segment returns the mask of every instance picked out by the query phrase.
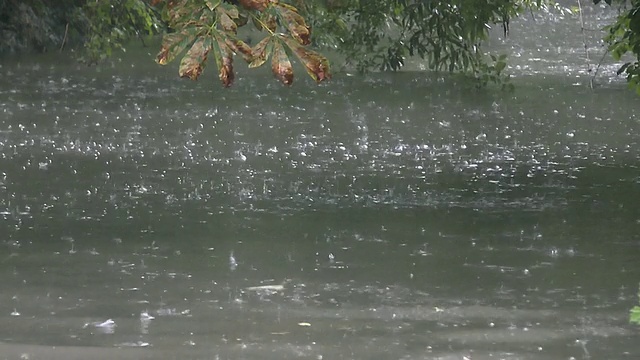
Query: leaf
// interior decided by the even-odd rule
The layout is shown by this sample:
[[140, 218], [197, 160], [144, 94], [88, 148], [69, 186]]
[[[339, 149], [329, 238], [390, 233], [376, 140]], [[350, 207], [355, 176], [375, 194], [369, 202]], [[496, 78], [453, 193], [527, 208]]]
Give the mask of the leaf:
[[636, 34], [640, 33], [640, 5], [635, 6], [639, 6], [633, 10], [630, 11], [628, 16], [629, 20], [629, 28], [632, 32]]
[[252, 55], [251, 53], [252, 60], [249, 64], [249, 68], [254, 68], [259, 67], [265, 63], [267, 58], [270, 56], [273, 48], [272, 37], [268, 36], [261, 40], [252, 50]]
[[233, 69], [233, 56], [231, 52], [227, 51], [225, 55], [223, 55], [223, 66], [219, 70], [219, 77], [222, 82], [224, 87], [230, 87], [233, 82], [235, 77]]
[[238, 27], [239, 27], [243, 26], [247, 24], [249, 19], [248, 15], [245, 13], [239, 13], [239, 14], [238, 18], [234, 20], [236, 23]]
[[283, 84], [287, 85], [291, 85], [293, 81], [293, 69], [290, 61], [286, 53], [283, 45], [279, 42], [274, 42], [273, 45], [272, 66], [272, 70], [274, 74]]
[[202, 11], [203, 7], [201, 3], [188, 0], [181, 0], [179, 1], [169, 1], [168, 6], [167, 5], [168, 10], [167, 14], [168, 18], [167, 21], [171, 27], [178, 29], [183, 28], [185, 24], [197, 17]]
[[222, 0], [205, 0], [205, 3], [208, 8], [212, 11], [218, 7], [222, 2]]
[[281, 37], [284, 41], [291, 49], [304, 66], [309, 76], [317, 82], [321, 82], [330, 78], [330, 68], [328, 59], [316, 52], [309, 50], [302, 46], [291, 38], [282, 36]]
[[261, 18], [252, 17], [254, 25], [255, 25], [256, 29], [260, 31], [265, 30], [272, 34], [276, 31], [277, 27], [277, 19], [271, 14], [266, 13], [262, 13]]
[[228, 35], [225, 38], [225, 42], [228, 47], [236, 54], [240, 53], [245, 61], [249, 64], [253, 59], [253, 52], [251, 47], [243, 41], [234, 36], [226, 34]]
[[215, 8], [217, 15], [217, 21], [225, 31], [231, 32], [235, 34], [237, 30], [237, 23], [233, 20], [239, 18], [239, 13], [237, 7], [230, 4], [225, 3]]
[[235, 79], [233, 68], [233, 52], [226, 43], [226, 37], [224, 33], [216, 32], [214, 34], [215, 41], [213, 43], [214, 55], [218, 69], [219, 77], [224, 87], [230, 87]]
[[310, 44], [310, 28], [306, 24], [304, 19], [297, 11], [295, 7], [285, 4], [280, 3], [275, 5], [275, 9], [279, 12], [280, 19], [285, 25], [295, 40], [296, 39], [301, 45], [306, 45]]
[[635, 306], [635, 307], [631, 309], [630, 314], [630, 322], [635, 323], [640, 325], [640, 308], [639, 306]]
[[259, 11], [263, 11], [266, 9], [270, 2], [270, 0], [238, 0], [239, 3], [244, 7], [248, 9], [258, 10]]
[[180, 77], [186, 77], [195, 80], [199, 77], [203, 70], [210, 50], [212, 46], [211, 37], [199, 37], [180, 62], [179, 73]]
[[622, 42], [620, 42], [610, 46], [609, 50], [611, 51], [613, 59], [617, 61], [621, 59], [624, 54], [626, 54], [629, 50], [629, 48], [627, 44]]
[[617, 70], [616, 74], [619, 75], [620, 75], [625, 72], [626, 69], [631, 65], [633, 65], [629, 62], [628, 62], [624, 64]]
[[156, 62], [161, 65], [165, 65], [174, 60], [176, 56], [180, 54], [189, 45], [196, 39], [196, 33], [192, 30], [186, 29], [179, 33], [165, 34], [163, 38], [161, 49], [156, 58]]

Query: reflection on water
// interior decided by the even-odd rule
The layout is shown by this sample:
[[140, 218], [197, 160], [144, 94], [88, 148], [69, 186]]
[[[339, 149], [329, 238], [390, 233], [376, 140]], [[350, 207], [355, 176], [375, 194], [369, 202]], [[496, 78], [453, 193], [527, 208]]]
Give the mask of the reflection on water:
[[635, 95], [614, 87], [594, 91], [562, 85], [562, 79], [539, 79], [520, 85], [514, 95], [478, 93], [450, 80], [416, 73], [377, 74], [364, 78], [342, 77], [325, 86], [284, 89], [259, 76], [243, 79], [229, 92], [175, 80], [172, 74], [153, 68], [80, 69], [72, 65], [20, 65], [0, 67], [0, 239], [1, 243], [0, 354], [53, 358], [336, 359], [550, 359], [629, 358], [638, 353], [635, 329], [627, 325], [627, 311], [637, 299], [639, 240], [640, 126]]

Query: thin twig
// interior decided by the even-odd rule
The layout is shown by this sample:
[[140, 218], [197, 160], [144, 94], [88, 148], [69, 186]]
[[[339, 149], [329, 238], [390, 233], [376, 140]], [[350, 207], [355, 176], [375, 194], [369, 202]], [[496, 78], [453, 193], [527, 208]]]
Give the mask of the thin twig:
[[65, 31], [62, 43], [59, 51], [62, 52], [64, 48], [67, 38], [68, 34], [69, 24], [67, 21], [65, 28]]
[[608, 54], [609, 53], [609, 49], [608, 48], [602, 56], [591, 79], [591, 84], [593, 84], [598, 73], [603, 61]]
[[[592, 72], [590, 61], [589, 53], [588, 49], [586, 36], [583, 16], [583, 12], [581, 4], [581, 0], [577, 0], [579, 12], [579, 16], [581, 25], [581, 31], [583, 39], [583, 43], [585, 51], [585, 53], [587, 61], [587, 66], [588, 74]], [[590, 83], [590, 88], [593, 89], [593, 78], [591, 78]]]

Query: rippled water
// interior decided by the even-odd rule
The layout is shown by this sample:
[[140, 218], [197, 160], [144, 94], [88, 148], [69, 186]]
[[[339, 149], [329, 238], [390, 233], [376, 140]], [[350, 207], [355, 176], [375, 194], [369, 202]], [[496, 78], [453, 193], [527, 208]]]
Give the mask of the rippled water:
[[222, 91], [210, 78], [196, 84], [176, 80], [174, 72], [155, 68], [137, 56], [89, 70], [57, 57], [3, 63], [0, 72], [0, 257], [2, 292], [0, 296], [0, 353], [34, 358], [355, 359], [563, 359], [633, 358], [638, 355], [637, 329], [627, 324], [628, 310], [637, 300], [640, 246], [640, 126], [636, 96], [614, 81], [590, 91], [583, 79], [559, 74], [553, 66], [546, 75], [522, 70], [514, 95], [477, 91], [452, 78], [413, 72], [355, 77], [339, 75], [327, 85], [315, 86], [303, 80], [291, 88], [282, 88], [266, 75], [243, 75], [234, 88]]

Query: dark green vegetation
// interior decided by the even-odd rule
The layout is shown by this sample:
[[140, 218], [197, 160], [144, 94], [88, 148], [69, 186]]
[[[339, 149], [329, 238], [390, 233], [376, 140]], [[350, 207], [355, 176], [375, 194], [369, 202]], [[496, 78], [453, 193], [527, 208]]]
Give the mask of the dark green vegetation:
[[77, 42], [81, 40], [77, 32], [86, 26], [77, 12], [85, 1], [59, 1], [54, 8], [43, 1], [22, 1], [8, 0], [0, 2], [0, 54], [29, 51], [45, 52], [58, 49], [62, 47], [66, 24], [70, 24], [71, 33], [67, 34], [68, 39]]
[[529, 9], [539, 9], [547, 6], [547, 1], [537, 0], [520, 0], [514, 1], [488, 0], [420, 1], [395, 0], [391, 1], [332, 1], [325, 7], [318, 5], [308, 7], [307, 12], [324, 34], [330, 34], [325, 41], [339, 51], [350, 65], [361, 71], [370, 69], [397, 70], [404, 66], [405, 58], [415, 56], [425, 60], [429, 70], [440, 71], [461, 72], [473, 75], [481, 86], [491, 82], [506, 85], [507, 77], [502, 73], [506, 66], [506, 55], [496, 56], [486, 56], [481, 47], [483, 41], [487, 39], [489, 29], [496, 25], [502, 28], [504, 35], [508, 35], [510, 19]]
[[64, 0], [54, 2], [39, 0], [28, 0], [24, 1], [8, 0], [0, 3], [0, 54], [12, 53], [61, 51], [68, 47], [84, 46], [86, 50], [79, 60], [90, 64], [95, 63], [110, 56], [114, 50], [123, 48], [124, 43], [135, 37], [142, 38], [146, 34], [153, 34], [164, 30], [162, 22], [154, 9], [145, 2], [137, 0], [104, 1]]
[[[65, 43], [84, 44], [86, 51], [81, 60], [95, 64], [131, 39], [161, 33], [165, 34], [158, 62], [164, 64], [185, 52], [180, 68], [180, 76], [196, 79], [204, 69], [209, 58], [213, 56], [223, 85], [230, 86], [233, 80], [233, 57], [240, 54], [252, 67], [260, 66], [270, 58], [274, 74], [286, 85], [294, 81], [290, 58], [293, 54], [317, 82], [329, 77], [328, 62], [324, 56], [307, 48], [309, 44], [337, 52], [345, 59], [344, 66], [362, 71], [371, 69], [398, 70], [403, 66], [406, 58], [416, 56], [424, 60], [429, 70], [456, 72], [472, 75], [480, 86], [495, 83], [507, 86], [506, 55], [486, 54], [481, 47], [491, 27], [500, 27], [506, 37], [509, 32], [509, 23], [512, 18], [533, 10], [545, 10], [556, 5], [554, 1], [544, 0], [363, 1], [355, 0], [284, 1], [270, 0], [127, 0], [105, 1], [68, 0], [51, 3], [40, 0], [20, 1], [10, 0], [0, 4], [0, 22], [1, 52], [32, 49], [39, 51], [48, 51], [64, 47]], [[634, 57], [619, 69], [619, 74], [626, 74], [630, 85], [640, 94], [640, 0], [604, 0], [620, 13], [615, 23], [607, 26], [606, 42], [613, 57], [618, 60], [629, 54]], [[237, 35], [238, 28], [250, 25], [263, 33], [266, 37], [251, 47]], [[596, 5], [603, 0], [592, 0]]]
[[[635, 58], [634, 61], [629, 61], [622, 65], [617, 74], [626, 74], [630, 87], [634, 89], [640, 96], [640, 0], [631, 0], [629, 1], [618, 1], [620, 4], [620, 14], [614, 24], [606, 27], [608, 33], [605, 39], [609, 46], [608, 49], [616, 60], [620, 60], [625, 55], [629, 53]], [[610, 5], [612, 5], [613, 0], [604, 0]], [[596, 4], [601, 2], [601, 0], [593, 0]]]
[[95, 63], [111, 55], [114, 49], [123, 49], [123, 45], [132, 38], [137, 37], [144, 43], [144, 36], [153, 35], [159, 32], [163, 32], [167, 29], [162, 22], [158, 13], [145, 2], [138, 0], [121, 0], [119, 1], [87, 1], [82, 8], [82, 14], [87, 17], [86, 26], [86, 36], [84, 45], [86, 49], [86, 54], [83, 60], [89, 63]]

